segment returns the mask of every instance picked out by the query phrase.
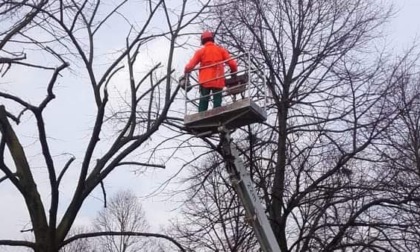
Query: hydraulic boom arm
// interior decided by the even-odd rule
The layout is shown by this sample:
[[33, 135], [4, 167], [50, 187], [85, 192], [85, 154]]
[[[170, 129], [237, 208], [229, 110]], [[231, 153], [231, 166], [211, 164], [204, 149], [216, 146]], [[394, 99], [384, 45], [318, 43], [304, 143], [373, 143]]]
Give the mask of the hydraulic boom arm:
[[261, 247], [264, 252], [280, 252], [280, 249], [259, 198], [253, 186], [253, 183], [241, 160], [238, 155], [237, 151], [231, 140], [229, 131], [222, 127], [218, 130], [221, 134], [221, 142], [224, 156], [230, 180], [242, 203], [245, 208], [249, 220], [260, 243]]

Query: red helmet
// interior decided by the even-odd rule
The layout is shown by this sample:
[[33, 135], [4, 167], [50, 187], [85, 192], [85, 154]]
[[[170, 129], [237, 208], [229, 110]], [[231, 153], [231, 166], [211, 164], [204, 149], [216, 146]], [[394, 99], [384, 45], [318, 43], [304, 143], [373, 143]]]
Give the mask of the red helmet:
[[209, 31], [204, 31], [201, 36], [201, 40], [214, 39], [213, 33]]

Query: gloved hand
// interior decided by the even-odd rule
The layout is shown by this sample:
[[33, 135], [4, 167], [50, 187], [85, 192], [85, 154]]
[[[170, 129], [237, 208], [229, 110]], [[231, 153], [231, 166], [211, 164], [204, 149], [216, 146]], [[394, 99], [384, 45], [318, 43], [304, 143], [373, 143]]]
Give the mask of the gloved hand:
[[192, 89], [191, 85], [186, 77], [186, 75], [184, 75], [179, 78], [178, 83], [179, 84], [181, 88], [185, 90], [185, 88], [187, 88], [186, 90], [187, 92], [191, 90]]

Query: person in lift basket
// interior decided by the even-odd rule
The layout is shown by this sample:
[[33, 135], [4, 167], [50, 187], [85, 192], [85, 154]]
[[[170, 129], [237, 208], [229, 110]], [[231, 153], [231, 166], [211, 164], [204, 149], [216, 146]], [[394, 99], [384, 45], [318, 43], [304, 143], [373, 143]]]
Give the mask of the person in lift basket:
[[201, 41], [202, 47], [197, 50], [184, 69], [185, 74], [190, 73], [200, 62], [199, 75], [200, 92], [199, 109], [198, 107], [199, 112], [207, 111], [211, 92], [213, 96], [213, 108], [220, 107], [222, 102], [222, 91], [225, 86], [224, 69], [225, 62], [230, 68], [232, 75], [235, 75], [238, 69], [237, 62], [233, 59], [231, 57], [228, 51], [224, 48], [214, 43], [214, 36], [212, 32], [208, 31], [204, 31], [201, 36]]

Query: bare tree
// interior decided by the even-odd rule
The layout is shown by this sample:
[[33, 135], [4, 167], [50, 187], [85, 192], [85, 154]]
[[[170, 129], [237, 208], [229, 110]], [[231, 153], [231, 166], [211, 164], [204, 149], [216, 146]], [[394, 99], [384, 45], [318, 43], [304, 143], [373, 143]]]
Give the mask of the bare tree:
[[183, 205], [181, 218], [173, 221], [169, 234], [177, 239], [187, 248], [191, 251], [256, 251], [259, 246], [253, 236], [253, 232], [250, 225], [247, 225], [246, 221], [247, 217], [238, 199], [235, 195], [233, 188], [228, 180], [228, 175], [223, 166], [223, 161], [218, 155], [209, 155], [204, 165], [195, 166], [191, 167], [191, 177], [186, 179], [185, 182], [191, 184], [186, 191], [188, 199]]
[[[119, 231], [123, 232], [127, 231], [136, 232], [145, 232], [148, 230], [149, 226], [145, 218], [145, 214], [135, 194], [131, 191], [126, 190], [117, 192], [109, 201], [107, 207], [101, 210], [95, 219], [93, 224], [96, 231]], [[100, 237], [99, 247], [101, 247], [101, 251], [106, 251], [110, 252], [114, 251], [118, 252], [139, 251], [143, 251], [148, 244], [146, 240], [136, 237], [124, 236], [114, 237]]]
[[[419, 249], [419, 234], [420, 207], [418, 200], [420, 195], [419, 158], [419, 138], [419, 107], [420, 95], [419, 88], [418, 55], [412, 49], [407, 56], [408, 63], [402, 65], [399, 71], [402, 76], [398, 85], [393, 91], [393, 96], [389, 97], [389, 102], [390, 106], [401, 109], [400, 115], [390, 128], [384, 133], [383, 142], [377, 147], [385, 161], [381, 165], [382, 170], [392, 175], [392, 180], [385, 185], [394, 190], [389, 190], [392, 194], [389, 196], [393, 201], [398, 202], [405, 198], [416, 199], [405, 204], [389, 205], [386, 214], [390, 217], [379, 225], [371, 228], [371, 232], [376, 234], [381, 233], [385, 238], [392, 237], [396, 240], [392, 245], [394, 251], [411, 251]], [[374, 212], [371, 215], [378, 220], [378, 213]], [[416, 62], [416, 67], [414, 70], [410, 65]]]
[[[44, 252], [57, 251], [62, 247], [78, 239], [105, 235], [132, 235], [164, 238], [183, 250], [175, 240], [160, 234], [127, 232], [102, 232], [78, 234], [68, 238], [69, 232], [86, 199], [96, 187], [102, 186], [105, 198], [104, 179], [117, 168], [122, 169], [127, 165], [143, 167], [162, 167], [162, 164], [152, 164], [153, 160], [143, 163], [135, 160], [136, 150], [146, 144], [167, 118], [167, 113], [178, 91], [172, 83], [173, 57], [183, 30], [188, 27], [205, 8], [206, 4], [200, 5], [189, 14], [186, 9], [188, 1], [184, 1], [174, 9], [169, 9], [167, 1], [123, 1], [110, 5], [97, 1], [11, 1], [0, 4], [0, 14], [26, 18], [10, 24], [9, 30], [1, 31], [0, 53], [15, 51], [22, 52], [26, 56], [17, 63], [18, 56], [7, 62], [2, 54], [1, 68], [9, 64], [3, 80], [15, 84], [15, 76], [26, 76], [36, 71], [36, 78], [27, 81], [28, 93], [32, 83], [40, 84], [44, 92], [36, 97], [36, 92], [23, 94], [15, 93], [11, 87], [4, 87], [0, 94], [1, 103], [0, 110], [0, 169], [3, 174], [0, 178], [0, 183], [6, 183], [17, 190], [25, 202], [32, 227], [33, 241], [6, 239], [0, 240], [0, 246], [21, 246]], [[67, 154], [66, 148], [55, 143], [51, 124], [67, 117], [64, 112], [51, 115], [55, 105], [53, 101], [66, 101], [66, 96], [59, 87], [59, 83], [67, 83], [71, 88], [77, 83], [83, 84], [74, 97], [85, 96], [83, 110], [73, 100], [68, 100], [71, 114], [92, 111], [89, 132], [82, 133], [88, 140], [79, 147], [86, 151]], [[164, 63], [147, 64], [148, 59], [145, 55], [146, 48], [158, 40], [166, 41]], [[63, 188], [63, 182], [72, 173], [76, 173], [77, 178], [71, 178], [73, 187]], [[64, 204], [60, 200], [63, 190], [71, 194], [69, 202]], [[85, 125], [81, 120], [73, 120], [69, 126]], [[117, 89], [121, 97], [111, 94], [112, 88]], [[113, 44], [107, 49], [102, 49], [105, 41]], [[47, 188], [39, 189], [45, 185], [48, 180]], [[132, 10], [142, 10], [141, 14]], [[36, 139], [34, 144], [29, 143]]]
[[[231, 51], [250, 52], [255, 64], [268, 67], [267, 80], [271, 95], [268, 122], [263, 126], [254, 126], [237, 130], [241, 133], [234, 136], [243, 159], [247, 164], [265, 203], [272, 226], [282, 251], [326, 251], [343, 250], [362, 251], [366, 250], [387, 251], [401, 243], [401, 237], [415, 232], [403, 232], [404, 224], [390, 221], [402, 207], [413, 210], [413, 206], [418, 199], [415, 194], [405, 193], [403, 187], [394, 187], [395, 172], [382, 166], [386, 161], [380, 148], [384, 142], [384, 134], [396, 121], [407, 106], [393, 106], [389, 101], [405, 75], [401, 70], [403, 65], [407, 72], [413, 72], [415, 63], [404, 57], [398, 60], [372, 50], [371, 44], [379, 34], [378, 28], [390, 17], [391, 9], [373, 1], [219, 1], [215, 19], [207, 25], [218, 28], [216, 37], [219, 43], [230, 46]], [[219, 215], [207, 220], [205, 215], [201, 214], [202, 226], [217, 224]], [[207, 141], [210, 147], [217, 150], [211, 141]], [[406, 105], [413, 103], [412, 97], [406, 101]], [[208, 176], [203, 176], [202, 180], [207, 181]], [[192, 238], [190, 242], [200, 244]], [[215, 242], [211, 250], [218, 246]]]

